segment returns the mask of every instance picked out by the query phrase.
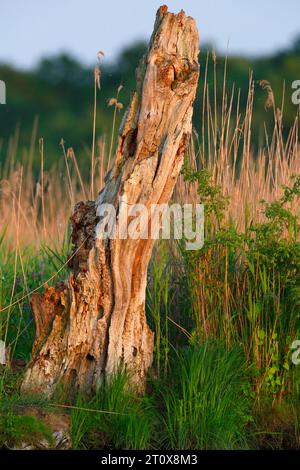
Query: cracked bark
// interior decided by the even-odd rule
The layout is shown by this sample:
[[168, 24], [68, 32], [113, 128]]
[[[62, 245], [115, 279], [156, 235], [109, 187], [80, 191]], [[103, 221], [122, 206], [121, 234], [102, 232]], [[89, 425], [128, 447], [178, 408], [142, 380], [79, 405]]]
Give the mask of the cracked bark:
[[36, 335], [31, 362], [28, 367], [22, 386], [23, 391], [37, 392], [51, 397], [58, 383], [90, 393], [96, 390], [104, 376], [111, 375], [119, 367], [124, 367], [128, 372], [134, 386], [142, 392], [147, 371], [151, 365], [153, 352], [153, 334], [147, 323], [145, 313], [145, 293], [148, 264], [154, 243], [152, 239], [117, 239], [104, 240], [99, 237], [100, 209], [102, 204], [113, 204], [118, 215], [117, 228], [125, 207], [138, 203], [143, 204], [150, 208], [151, 204], [164, 204], [169, 201], [183, 162], [184, 155], [191, 131], [192, 108], [195, 96], [199, 73], [198, 56], [198, 34], [194, 20], [182, 11], [176, 15], [168, 12], [164, 5], [158, 11], [148, 51], [137, 69], [137, 88], [120, 127], [115, 164], [106, 177], [106, 183], [96, 200], [78, 203], [71, 218], [72, 228], [73, 255], [70, 263], [71, 273], [67, 281], [32, 296], [31, 305], [36, 327]]

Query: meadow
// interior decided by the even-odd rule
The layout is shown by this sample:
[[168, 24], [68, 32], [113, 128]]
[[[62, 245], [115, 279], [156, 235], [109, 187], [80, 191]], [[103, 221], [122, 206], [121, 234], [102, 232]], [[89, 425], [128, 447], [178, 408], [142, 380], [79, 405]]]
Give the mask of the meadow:
[[[73, 149], [60, 140], [60, 151], [50, 167], [46, 164], [48, 157], [44, 140], [38, 137], [37, 126], [33, 127], [29, 146], [20, 153], [18, 131], [10, 138], [4, 163], [0, 169], [0, 339], [7, 345], [7, 364], [0, 367], [0, 447], [54, 446], [49, 415], [67, 423], [74, 449], [300, 449], [300, 367], [292, 362], [293, 342], [300, 339], [300, 278], [299, 209], [300, 183], [299, 110], [295, 109], [295, 121], [286, 128], [284, 94], [279, 103], [269, 81], [255, 81], [250, 72], [245, 104], [240, 103], [241, 90], [227, 84], [227, 58], [223, 64], [223, 74], [217, 74], [214, 54], [207, 54], [199, 91], [200, 108], [184, 166], [173, 195], [174, 202], [205, 203], [205, 242], [202, 249], [188, 252], [180, 240], [160, 241], [156, 244], [149, 268], [147, 291], [147, 316], [155, 337], [155, 356], [144, 397], [136, 397], [128, 385], [126, 375], [118, 372], [112, 382], [103, 385], [94, 398], [88, 398], [80, 394], [71, 398], [60, 392], [50, 401], [37, 396], [25, 396], [18, 391], [24, 370], [30, 358], [34, 335], [34, 326], [29, 303], [32, 293], [66, 278], [71, 250], [69, 218], [76, 202], [93, 198], [103, 186], [105, 174], [112, 164], [117, 120], [122, 107], [119, 98], [120, 86], [110, 103], [114, 112], [110, 135], [97, 135], [97, 100], [102, 100], [95, 76], [92, 140], [93, 144], [85, 159], [78, 159]], [[270, 125], [253, 121], [253, 108], [257, 106], [256, 93], [265, 93], [265, 112]], [[253, 126], [259, 127], [262, 137], [258, 144], [253, 139]], [[221, 99], [216, 97], [221, 84]], [[34, 171], [39, 161], [39, 172]]]

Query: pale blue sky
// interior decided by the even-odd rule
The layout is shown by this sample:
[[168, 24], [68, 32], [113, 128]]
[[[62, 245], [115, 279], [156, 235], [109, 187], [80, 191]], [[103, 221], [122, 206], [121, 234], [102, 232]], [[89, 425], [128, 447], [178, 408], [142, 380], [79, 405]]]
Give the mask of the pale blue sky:
[[[120, 49], [138, 39], [148, 38], [151, 33], [156, 9], [165, 2], [154, 0], [0, 0], [0, 62], [8, 62], [24, 68], [34, 66], [40, 57], [64, 51], [68, 51], [84, 62], [90, 64], [94, 62], [98, 51], [103, 49], [107, 60], [113, 60]], [[197, 20], [200, 36], [200, 43], [213, 42], [219, 50], [226, 51], [229, 42], [229, 54], [239, 53], [251, 55], [266, 54], [289, 45], [295, 36], [300, 33], [300, 0], [168, 0], [167, 4], [172, 12], [183, 9]]]

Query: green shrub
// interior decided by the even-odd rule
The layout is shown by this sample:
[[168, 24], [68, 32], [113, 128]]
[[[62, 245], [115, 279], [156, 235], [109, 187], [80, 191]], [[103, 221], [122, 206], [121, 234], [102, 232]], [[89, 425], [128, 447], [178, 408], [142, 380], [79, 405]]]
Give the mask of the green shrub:
[[239, 231], [233, 223], [225, 215], [227, 200], [222, 195], [221, 188], [214, 184], [212, 178], [207, 171], [192, 171], [185, 167], [185, 179], [190, 182], [197, 182], [200, 200], [205, 204], [205, 243], [203, 249], [192, 252], [181, 251], [189, 283], [189, 291], [194, 319], [194, 336], [203, 341], [210, 339], [224, 340], [228, 348], [242, 343], [249, 366], [254, 364], [252, 380], [257, 395], [264, 393], [271, 395], [275, 400], [280, 401], [285, 393], [292, 393], [291, 344], [300, 337], [300, 246], [299, 239], [300, 225], [295, 211], [300, 194], [300, 177], [295, 177], [289, 187], [283, 187], [283, 195], [276, 201], [269, 203], [262, 201], [262, 209], [263, 221], [254, 224], [248, 219], [243, 231]]

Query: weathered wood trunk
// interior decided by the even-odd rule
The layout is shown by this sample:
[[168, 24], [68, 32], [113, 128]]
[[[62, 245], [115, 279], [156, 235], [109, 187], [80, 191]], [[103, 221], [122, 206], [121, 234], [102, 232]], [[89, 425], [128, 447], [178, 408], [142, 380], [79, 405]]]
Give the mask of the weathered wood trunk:
[[158, 11], [148, 51], [137, 69], [137, 89], [121, 124], [115, 165], [107, 176], [105, 186], [95, 201], [79, 202], [71, 218], [72, 226], [73, 255], [70, 263], [71, 271], [68, 281], [49, 288], [42, 294], [34, 294], [31, 304], [36, 326], [36, 336], [32, 360], [28, 367], [22, 387], [23, 391], [38, 392], [50, 396], [58, 383], [89, 392], [96, 390], [103, 377], [112, 374], [119, 366], [127, 368], [133, 384], [142, 390], [145, 375], [152, 362], [153, 346], [153, 334], [146, 322], [145, 311], [145, 293], [148, 265], [154, 241], [151, 237], [144, 239], [122, 239], [117, 235], [115, 239], [100, 238], [101, 208], [103, 204], [113, 204], [117, 214], [117, 229], [124, 211], [136, 203], [143, 204], [150, 208], [151, 204], [163, 204], [169, 201], [180, 170], [191, 131], [192, 107], [195, 96], [199, 73], [198, 56], [198, 35], [195, 22], [182, 11], [176, 15], [168, 12], [164, 5]]

